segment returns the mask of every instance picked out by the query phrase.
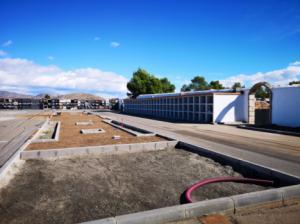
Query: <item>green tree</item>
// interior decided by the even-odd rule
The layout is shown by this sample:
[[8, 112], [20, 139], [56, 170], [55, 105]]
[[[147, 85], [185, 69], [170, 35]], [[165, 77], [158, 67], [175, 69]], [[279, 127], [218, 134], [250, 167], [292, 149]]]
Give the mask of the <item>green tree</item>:
[[133, 73], [133, 76], [129, 82], [127, 83], [127, 87], [130, 92], [127, 95], [130, 97], [135, 98], [140, 95], [143, 94], [151, 94], [169, 92], [174, 92], [175, 90], [175, 86], [166, 78], [159, 79], [147, 72], [146, 70], [139, 68], [138, 70]]
[[171, 84], [171, 83], [167, 78], [164, 78], [160, 79], [160, 80], [162, 88], [162, 92], [166, 93], [170, 92], [174, 92], [175, 90], [175, 85]]
[[246, 86], [242, 86], [240, 82], [235, 82], [231, 88], [234, 90], [236, 90], [240, 88], [244, 88]]
[[203, 76], [195, 76], [191, 81], [191, 83], [187, 85], [188, 84], [184, 84], [181, 89], [181, 91], [191, 91], [206, 90], [210, 88], [207, 82]]
[[289, 85], [296, 85], [300, 84], [300, 81], [293, 81], [289, 82]]
[[217, 80], [215, 81], [211, 81], [209, 85], [210, 89], [214, 89], [219, 90], [220, 89], [224, 89], [223, 85]]
[[201, 90], [205, 90], [209, 89], [208, 83], [207, 82], [203, 76], [198, 76], [194, 77], [191, 81], [191, 89], [195, 91]]
[[263, 100], [266, 98], [269, 98], [270, 96], [270, 91], [266, 88], [263, 86], [260, 87], [260, 88], [256, 90], [255, 95], [256, 98], [259, 98]]
[[187, 92], [192, 90], [190, 85], [184, 84], [181, 88], [181, 92]]

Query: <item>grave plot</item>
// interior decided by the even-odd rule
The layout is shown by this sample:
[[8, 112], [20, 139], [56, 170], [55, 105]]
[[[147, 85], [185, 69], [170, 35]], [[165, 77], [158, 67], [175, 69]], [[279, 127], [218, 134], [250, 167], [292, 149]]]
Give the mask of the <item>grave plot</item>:
[[105, 130], [100, 128], [98, 129], [81, 129], [80, 132], [82, 134], [96, 134], [105, 133]]
[[55, 142], [59, 140], [60, 128], [60, 121], [47, 121], [49, 122], [45, 123], [39, 131], [38, 135], [36, 137], [32, 142], [38, 143], [41, 142]]
[[75, 125], [81, 125], [85, 126], [89, 125], [93, 125], [93, 122], [91, 121], [81, 121], [79, 122], [75, 122]]
[[[166, 141], [166, 139], [154, 135], [150, 136], [137, 137], [124, 131], [114, 127], [106, 123], [102, 122], [103, 119], [95, 115], [86, 114], [82, 113], [70, 113], [64, 112], [59, 116], [53, 116], [50, 121], [56, 122], [60, 121], [60, 136], [59, 141], [53, 142], [34, 142], [29, 145], [26, 150], [36, 150], [55, 149], [76, 147], [99, 146], [103, 145], [120, 144], [126, 144], [148, 142], [153, 142]], [[86, 134], [81, 134], [81, 129], [100, 129], [106, 131], [99, 134], [99, 132]], [[86, 122], [90, 122], [88, 126], [76, 125], [76, 122]], [[120, 136], [117, 138], [113, 137], [115, 136]]]
[[[10, 184], [1, 190], [0, 197], [0, 221], [6, 223], [76, 223], [108, 217], [153, 209], [180, 204], [183, 192], [191, 185], [200, 180], [211, 177], [228, 176], [239, 177], [240, 173], [236, 172], [229, 166], [224, 166], [208, 158], [202, 157], [197, 154], [180, 149], [171, 148], [167, 150], [122, 154], [74, 157], [68, 159], [46, 160], [27, 160], [20, 171], [10, 183]], [[263, 190], [267, 188], [251, 184], [229, 183], [219, 183], [206, 186], [195, 191], [192, 196], [193, 200], [197, 201], [250, 192]]]

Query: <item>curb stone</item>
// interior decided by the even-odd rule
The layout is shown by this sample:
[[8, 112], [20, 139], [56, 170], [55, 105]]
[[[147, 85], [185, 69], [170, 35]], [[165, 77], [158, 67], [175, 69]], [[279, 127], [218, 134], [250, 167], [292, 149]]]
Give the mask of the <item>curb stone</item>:
[[168, 222], [184, 220], [185, 219], [197, 217], [209, 214], [221, 212], [231, 213], [235, 213], [237, 208], [237, 210], [248, 207], [271, 203], [278, 203], [282, 206], [285, 204], [283, 200], [289, 200], [295, 198], [300, 199], [300, 185], [292, 186], [249, 193], [227, 197], [209, 200], [163, 208], [140, 212], [103, 219], [96, 220], [84, 223], [86, 224], [138, 224], [136, 223], [160, 224]]
[[185, 209], [186, 218], [190, 218], [197, 217], [212, 213], [219, 211], [227, 211], [231, 213], [234, 213], [234, 203], [232, 199], [228, 197], [224, 197], [226, 198], [221, 198], [204, 201], [187, 204], [184, 205]]
[[177, 144], [177, 141], [162, 141], [160, 142], [152, 142], [142, 143], [124, 144], [108, 145], [98, 146], [82, 147], [66, 148], [56, 149], [38, 150], [34, 150], [22, 151], [20, 156], [21, 160], [36, 159], [61, 158], [66, 157], [79, 155], [78, 156], [84, 155], [95, 154], [111, 154], [132, 153], [136, 152], [155, 151], [167, 149], [173, 147]]
[[292, 185], [294, 186], [290, 186], [281, 188], [280, 189], [282, 193], [283, 199], [283, 203], [284, 205], [293, 204], [294, 201], [300, 199], [300, 185]]
[[106, 218], [104, 219], [96, 220], [84, 222], [81, 224], [117, 224], [116, 219], [114, 218]]
[[248, 206], [258, 205], [267, 203], [272, 202], [272, 203], [277, 202], [279, 202], [282, 207], [283, 203], [283, 199], [282, 192], [280, 189], [269, 189], [271, 190], [266, 190], [262, 191], [254, 192], [243, 194], [233, 196], [229, 197], [233, 200], [235, 211], [240, 209], [241, 208]]
[[117, 224], [141, 224], [141, 223], [145, 224], [162, 223], [180, 220], [185, 219], [185, 210], [183, 206], [179, 205], [177, 206], [167, 207], [165, 208], [157, 209], [141, 212], [125, 215], [117, 216], [115, 217]]

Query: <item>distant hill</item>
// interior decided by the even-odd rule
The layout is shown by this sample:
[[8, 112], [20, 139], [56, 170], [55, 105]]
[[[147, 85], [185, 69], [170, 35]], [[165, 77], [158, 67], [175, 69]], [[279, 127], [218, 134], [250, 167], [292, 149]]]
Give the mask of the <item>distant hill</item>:
[[[106, 100], [103, 98], [92, 94], [80, 93], [70, 93], [72, 94], [68, 94], [55, 96], [48, 94], [49, 95], [54, 98], [65, 99], [70, 99], [89, 100]], [[42, 98], [47, 94], [43, 93], [39, 94], [35, 96], [22, 94], [13, 92], [5, 91], [0, 91], [0, 97], [7, 98], [38, 98], [38, 99]]]
[[72, 94], [59, 95], [58, 98], [61, 99], [71, 99], [88, 100], [106, 100], [103, 98], [92, 94], [80, 93], [70, 93]]
[[34, 96], [30, 95], [22, 94], [14, 92], [4, 91], [0, 91], [0, 97], [7, 98], [34, 98]]
[[51, 95], [49, 96], [54, 97], [50, 94], [44, 93], [42, 93], [37, 95], [34, 97], [39, 98], [44, 98], [46, 94], [47, 95]]

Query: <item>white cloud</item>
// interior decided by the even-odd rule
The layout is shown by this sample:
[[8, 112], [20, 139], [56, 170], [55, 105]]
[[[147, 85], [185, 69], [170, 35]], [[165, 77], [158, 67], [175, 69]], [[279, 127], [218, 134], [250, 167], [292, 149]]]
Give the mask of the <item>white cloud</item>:
[[291, 66], [300, 66], [300, 61], [295, 61], [295, 62], [288, 64]]
[[78, 91], [85, 92], [100, 92], [108, 94], [116, 94], [124, 97], [127, 91], [126, 84], [128, 80], [124, 76], [113, 73], [115, 72], [104, 71], [94, 68], [82, 68], [71, 70], [64, 70], [54, 65], [44, 66], [35, 63], [26, 59], [14, 58], [5, 58], [0, 60], [0, 86], [10, 86], [16, 88], [25, 88], [30, 87], [31, 89], [44, 88], [50, 89], [58, 91], [63, 90], [70, 92]]
[[94, 37], [94, 41], [96, 41], [100, 40], [100, 37]]
[[2, 50], [0, 50], [0, 57], [3, 57], [7, 55], [7, 52], [6, 52]]
[[48, 56], [47, 59], [52, 61], [52, 60], [56, 59], [52, 56]]
[[9, 40], [5, 42], [1, 45], [4, 47], [10, 47], [8, 46], [12, 45], [13, 41], [11, 40]]
[[113, 48], [118, 48], [120, 45], [120, 43], [114, 41], [110, 43], [110, 46]]
[[250, 86], [258, 82], [266, 81], [275, 86], [282, 86], [287, 85], [290, 81], [294, 81], [299, 79], [300, 77], [300, 61], [295, 61], [297, 62], [291, 63], [285, 68], [271, 71], [267, 72], [258, 72], [254, 74], [247, 75], [245, 74], [241, 74], [234, 76], [219, 81], [226, 87], [231, 87], [235, 82], [239, 82], [246, 85], [246, 86]]

